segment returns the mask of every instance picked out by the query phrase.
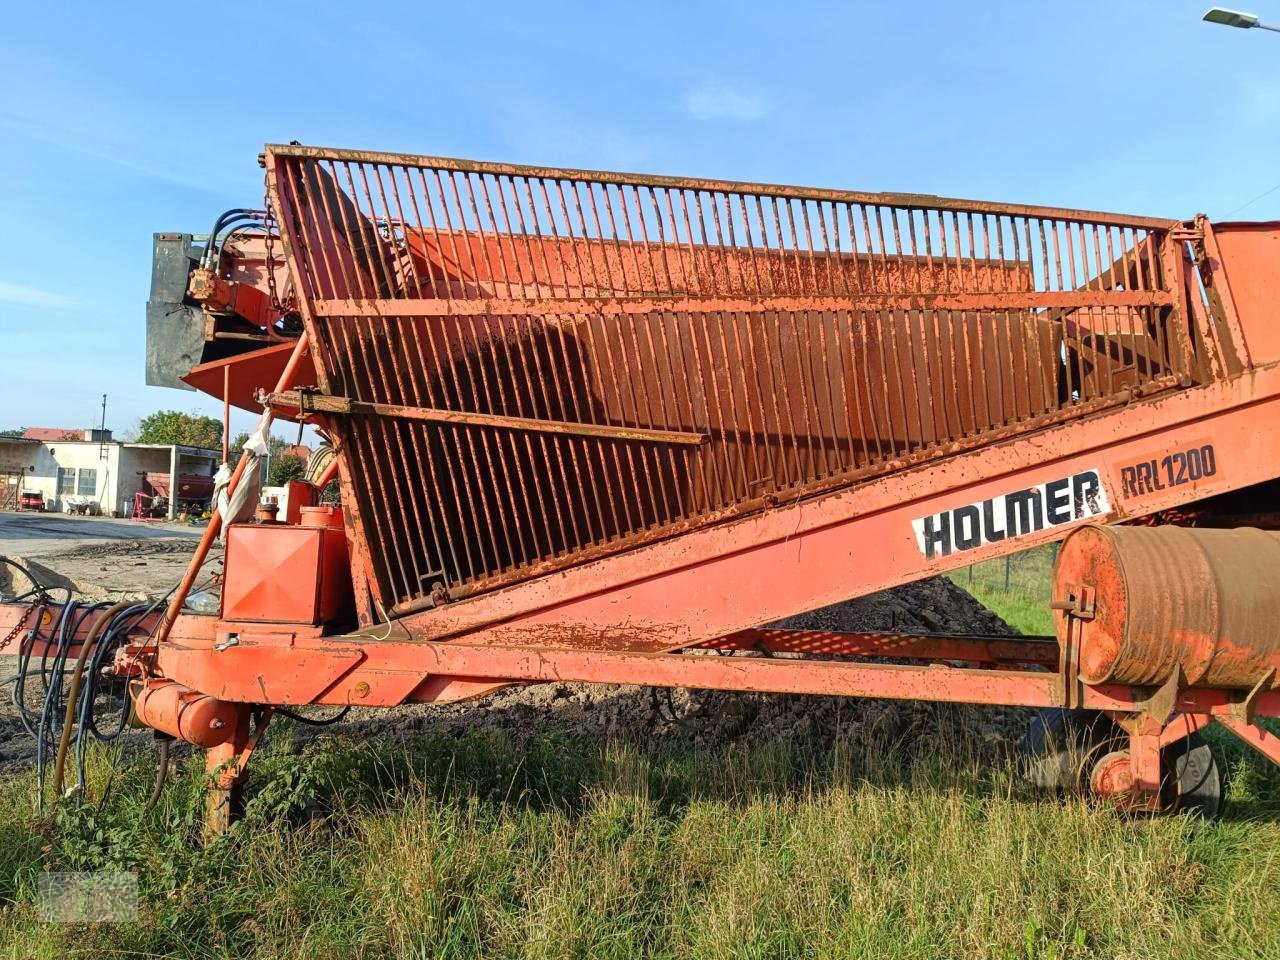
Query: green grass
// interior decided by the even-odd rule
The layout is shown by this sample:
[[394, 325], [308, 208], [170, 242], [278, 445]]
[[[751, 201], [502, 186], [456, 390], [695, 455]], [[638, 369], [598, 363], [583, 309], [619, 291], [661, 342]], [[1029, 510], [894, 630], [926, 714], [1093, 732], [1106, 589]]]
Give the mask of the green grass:
[[[1198, 828], [1181, 818], [1132, 821], [1103, 808], [1037, 797], [965, 735], [964, 710], [938, 709], [938, 730], [923, 744], [888, 744], [871, 752], [801, 743], [760, 743], [704, 752], [687, 745], [576, 740], [548, 731], [518, 747], [497, 734], [421, 737], [406, 744], [326, 742], [296, 756], [270, 750], [253, 760], [258, 791], [234, 833], [203, 848], [196, 841], [202, 776], [194, 764], [180, 770], [153, 812], [141, 809], [152, 771], [144, 759], [123, 766], [103, 807], [66, 805], [45, 821], [32, 814], [33, 777], [24, 773], [0, 787], [0, 957], [477, 958], [481, 957], [898, 958], [1179, 958], [1280, 956], [1280, 920], [1272, 901], [1280, 883], [1279, 778], [1263, 763], [1235, 749], [1234, 811], [1225, 822]], [[143, 899], [135, 923], [86, 927], [38, 922], [32, 900], [41, 870], [137, 870]], [[300, 811], [313, 792], [333, 808], [326, 826], [307, 823]], [[109, 777], [101, 755], [93, 764], [91, 796], [99, 796]]]
[[[153, 812], [141, 809], [152, 772], [145, 761], [132, 761], [113, 776], [104, 754], [94, 756], [91, 796], [112, 787], [101, 807], [65, 805], [44, 820], [33, 816], [30, 773], [0, 784], [0, 958], [159, 956], [297, 958], [693, 958], [946, 957], [1053, 960], [1280, 956], [1280, 919], [1270, 903], [1280, 880], [1280, 773], [1233, 741], [1216, 736], [1230, 780], [1228, 816], [1208, 826], [1177, 818], [1132, 821], [1106, 808], [1036, 796], [1017, 778], [1013, 762], [970, 738], [964, 709], [937, 708], [938, 728], [922, 742], [857, 749], [797, 742], [744, 744], [708, 753], [686, 744], [576, 739], [551, 730], [517, 746], [498, 733], [419, 737], [404, 744], [321, 741], [299, 757], [269, 749], [254, 760], [255, 790], [245, 822], [207, 847], [197, 842], [203, 776], [195, 763], [179, 771]], [[143, 896], [137, 921], [91, 928], [38, 922], [33, 893], [42, 870], [137, 871]], [[1051, 633], [1047, 607], [1052, 552], [1043, 548], [1012, 557], [1006, 590], [1003, 559], [956, 571], [951, 578], [1024, 633]], [[314, 795], [332, 809], [325, 825], [310, 824], [301, 812]]]
[[966, 590], [980, 602], [1022, 633], [1030, 635], [1051, 635], [1054, 631], [1049, 609], [1052, 567], [1055, 555], [1053, 544], [1032, 549], [999, 559], [986, 561], [954, 571], [947, 576], [956, 584]]

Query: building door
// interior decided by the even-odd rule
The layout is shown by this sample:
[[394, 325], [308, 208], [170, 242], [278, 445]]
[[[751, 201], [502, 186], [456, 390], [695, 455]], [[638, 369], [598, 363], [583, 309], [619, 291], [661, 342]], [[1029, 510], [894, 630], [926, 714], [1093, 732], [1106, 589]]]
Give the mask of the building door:
[[0, 510], [19, 510], [19, 497], [22, 486], [23, 473], [19, 472], [0, 472]]

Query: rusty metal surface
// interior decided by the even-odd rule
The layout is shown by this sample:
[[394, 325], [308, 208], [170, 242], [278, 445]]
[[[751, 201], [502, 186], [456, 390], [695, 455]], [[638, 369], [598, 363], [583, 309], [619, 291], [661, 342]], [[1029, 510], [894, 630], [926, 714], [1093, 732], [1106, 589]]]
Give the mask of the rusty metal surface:
[[912, 660], [940, 660], [994, 663], [1058, 665], [1059, 649], [1056, 639], [1040, 637], [1012, 638], [1005, 636], [945, 634], [921, 635], [894, 633], [858, 633], [808, 630], [750, 629], [701, 643], [692, 648], [722, 651], [749, 651], [814, 656], [843, 656], [888, 657]]
[[[702, 525], [787, 503], [917, 461], [1210, 377], [1212, 344], [1194, 335], [1186, 312], [1189, 233], [1173, 222], [1047, 208], [538, 168], [276, 146], [267, 153], [268, 182], [303, 316], [315, 348], [319, 393], [352, 401], [350, 412], [327, 417], [340, 449], [357, 556], [377, 603], [401, 611], [480, 592]], [[581, 433], [517, 428], [520, 421], [583, 425]], [[671, 435], [706, 436], [698, 446], [652, 439]], [[389, 409], [432, 411], [434, 419], [387, 415]]]
[[[1237, 689], [1274, 688], [1280, 662], [1280, 533], [1246, 528], [1232, 530], [1168, 527], [1086, 527], [1069, 536], [1061, 549], [1054, 574], [1054, 597], [1061, 600], [1083, 586], [1095, 590], [1095, 612], [1079, 624], [1080, 678], [1088, 684], [1117, 683], [1156, 686], [1169, 682], [1177, 669], [1185, 686]], [[1068, 623], [1066, 614], [1057, 615], [1060, 639]]]

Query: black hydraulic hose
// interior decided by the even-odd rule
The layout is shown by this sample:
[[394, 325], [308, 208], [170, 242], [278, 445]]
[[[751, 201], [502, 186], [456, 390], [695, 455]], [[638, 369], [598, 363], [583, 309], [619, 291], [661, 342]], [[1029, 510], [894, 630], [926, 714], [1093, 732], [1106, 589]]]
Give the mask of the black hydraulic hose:
[[[217, 270], [221, 256], [221, 246], [218, 241], [218, 235], [210, 237], [207, 243], [205, 252], [202, 256], [201, 264], [202, 268]], [[233, 225], [244, 222], [246, 218], [235, 218], [224, 225], [224, 229]]]
[[40, 667], [40, 673], [41, 681], [44, 685], [43, 689], [47, 693], [50, 683], [50, 645], [55, 643], [53, 655], [56, 663], [57, 655], [57, 648], [65, 631], [66, 620], [69, 614], [69, 608], [73, 610], [78, 602], [72, 601], [69, 591], [66, 600], [60, 610], [58, 619], [51, 632], [50, 642], [46, 644], [41, 654]]
[[45, 678], [45, 695], [37, 729], [37, 763], [40, 782], [43, 788], [43, 775], [46, 764], [46, 750], [52, 743], [55, 715], [63, 707], [64, 681], [70, 649], [81, 626], [87, 617], [106, 604], [100, 603], [81, 606], [80, 602], [70, 601], [64, 608], [57, 635], [57, 646], [50, 675]]
[[11, 696], [13, 704], [21, 722], [28, 735], [35, 737], [36, 733], [31, 724], [37, 721], [35, 715], [26, 708], [25, 701], [26, 680], [29, 674], [31, 657], [36, 643], [44, 639], [40, 633], [41, 622], [48, 607], [47, 603], [41, 603], [37, 607], [32, 627], [19, 644], [17, 671]]
[[176, 585], [162, 596], [147, 604], [142, 603], [119, 614], [95, 647], [88, 668], [84, 693], [81, 699], [80, 714], [76, 732], [76, 758], [79, 783], [83, 786], [85, 775], [86, 734], [103, 743], [117, 739], [128, 724], [130, 713], [127, 691], [122, 697], [119, 721], [115, 729], [105, 733], [98, 728], [94, 710], [98, 684], [102, 677], [103, 663], [119, 643], [127, 641], [131, 631], [164, 604], [176, 589]]
[[127, 638], [130, 631], [152, 611], [151, 607], [139, 604], [122, 611], [115, 616], [110, 626], [104, 632], [93, 650], [85, 675], [85, 695], [81, 700], [79, 722], [94, 732], [97, 739], [107, 740], [113, 737], [98, 734], [91, 721], [92, 713], [92, 695], [96, 695], [96, 688], [101, 679], [105, 660], [114, 650], [119, 643]]
[[222, 253], [237, 235], [243, 234], [248, 235], [247, 231], [264, 231], [265, 227], [258, 221], [251, 220], [237, 225], [226, 232], [222, 239], [215, 259], [220, 263]]
[[305, 725], [320, 727], [332, 725], [342, 720], [350, 712], [351, 704], [340, 709], [337, 713], [330, 717], [317, 719], [310, 718], [282, 707], [276, 707], [276, 713], [297, 721]]
[[47, 653], [42, 659], [42, 678], [45, 684], [45, 695], [36, 730], [36, 754], [38, 801], [38, 807], [41, 813], [44, 808], [46, 754], [46, 742], [49, 736], [50, 722], [61, 695], [62, 667], [65, 662], [69, 631], [67, 626], [72, 620], [79, 605], [77, 601], [69, 600], [63, 607], [56, 633], [56, 645], [52, 666], [46, 673]]
[[14, 600], [19, 600], [34, 594], [47, 594], [48, 590], [34, 575], [27, 567], [6, 556], [0, 556], [0, 562], [17, 570], [23, 574], [33, 585], [33, 590], [9, 599]]
[[223, 237], [221, 246], [224, 248], [236, 236], [251, 230], [260, 230], [265, 231], [265, 226], [261, 221], [255, 220], [250, 220], [236, 225], [226, 232]]
[[[67, 591], [68, 602], [63, 606], [63, 613], [57, 628], [58, 644], [54, 651], [54, 665], [50, 667], [49, 660], [50, 651], [47, 645], [41, 657], [41, 675], [47, 692], [50, 682], [50, 669], [59, 669], [56, 661], [65, 655], [62, 648], [64, 640], [69, 644], [80, 624], [95, 608], [106, 604], [83, 605], [81, 601], [71, 601], [71, 592]], [[69, 620], [73, 616], [74, 621]]]
[[167, 779], [170, 759], [170, 748], [173, 738], [166, 736], [161, 736], [158, 741], [157, 766], [157, 775], [152, 791], [144, 806], [144, 810], [150, 811], [159, 800]]
[[[116, 728], [105, 732], [97, 726], [94, 709], [104, 662], [120, 643], [125, 641], [136, 627], [165, 603], [177, 587], [149, 603], [117, 603], [109, 610], [107, 600], [89, 604], [73, 599], [72, 591], [62, 587], [66, 598], [60, 603], [48, 599], [48, 591], [23, 566], [0, 556], [0, 562], [9, 563], [35, 583], [37, 598], [31, 605], [36, 614], [31, 626], [19, 640], [16, 675], [12, 679], [11, 698], [23, 728], [36, 742], [36, 760], [40, 810], [44, 809], [45, 775], [48, 754], [54, 743], [54, 719], [60, 710], [64, 711], [55, 767], [55, 787], [61, 791], [70, 736], [75, 739], [78, 786], [84, 788], [86, 734], [104, 742], [116, 739], [126, 728], [130, 714], [126, 691]], [[72, 667], [70, 695], [64, 700], [70, 650], [86, 618], [102, 611]], [[26, 707], [27, 682], [33, 675], [35, 644], [43, 644], [39, 664], [41, 706], [37, 711]], [[57, 607], [58, 614], [46, 632], [41, 631], [45, 611]]]
[[112, 624], [119, 613], [133, 605], [130, 601], [119, 601], [99, 614], [92, 624], [82, 643], [71, 674], [64, 717], [54, 767], [54, 796], [61, 796], [65, 763], [75, 720], [85, 665], [105, 626]]
[[127, 693], [123, 696], [119, 724], [115, 730], [104, 734], [97, 726], [94, 714], [94, 706], [97, 696], [97, 687], [102, 675], [102, 666], [107, 656], [111, 654], [119, 643], [127, 639], [131, 630], [155, 608], [155, 603], [150, 606], [139, 604], [117, 614], [94, 648], [85, 676], [85, 686], [80, 702], [76, 728], [76, 759], [78, 782], [83, 789], [85, 777], [85, 758], [87, 742], [87, 735], [104, 742], [112, 741], [121, 734], [128, 722], [129, 714]]
[[216, 252], [218, 248], [218, 238], [222, 231], [234, 224], [246, 221], [260, 221], [261, 217], [265, 215], [265, 211], [242, 208], [237, 208], [225, 212], [216, 220], [201, 258], [201, 266], [207, 268], [214, 265]]
[[[42, 686], [41, 691], [42, 702], [47, 698], [51, 685], [51, 670], [55, 670], [60, 646], [66, 631], [66, 625], [78, 604], [70, 598], [68, 591], [67, 598], [59, 608], [59, 613], [55, 623], [51, 627], [49, 636], [45, 638], [40, 660], [39, 675]], [[40, 720], [40, 714], [30, 711], [26, 712], [38, 726]], [[53, 652], [54, 664], [51, 668], [49, 660], [51, 648]]]
[[249, 208], [231, 208], [218, 215], [208, 235], [210, 240], [214, 239], [219, 234], [226, 224], [240, 217], [254, 214], [257, 212]]

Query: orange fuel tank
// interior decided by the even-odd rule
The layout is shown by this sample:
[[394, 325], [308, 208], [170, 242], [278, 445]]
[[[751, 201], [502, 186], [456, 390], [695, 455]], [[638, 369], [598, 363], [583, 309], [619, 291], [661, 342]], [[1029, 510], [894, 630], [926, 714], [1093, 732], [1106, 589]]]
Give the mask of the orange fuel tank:
[[[1095, 591], [1094, 614], [1081, 620], [1079, 638], [1079, 676], [1087, 684], [1163, 685], [1180, 665], [1188, 686], [1227, 688], [1275, 687], [1280, 667], [1280, 533], [1251, 529], [1091, 526], [1076, 531], [1064, 541], [1054, 571], [1054, 600], [1059, 601], [1079, 595], [1081, 586]], [[1072, 618], [1059, 611], [1055, 623], [1060, 643]]]

